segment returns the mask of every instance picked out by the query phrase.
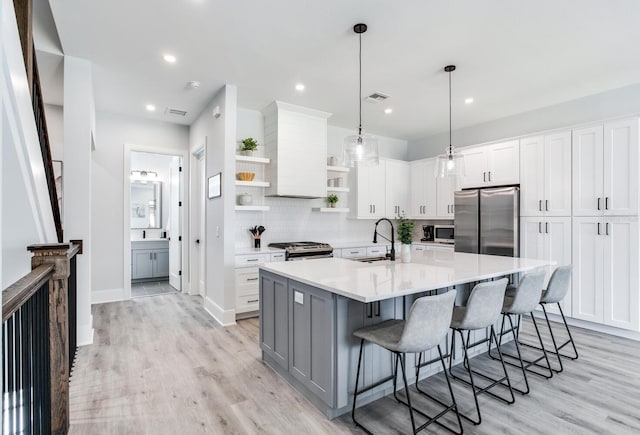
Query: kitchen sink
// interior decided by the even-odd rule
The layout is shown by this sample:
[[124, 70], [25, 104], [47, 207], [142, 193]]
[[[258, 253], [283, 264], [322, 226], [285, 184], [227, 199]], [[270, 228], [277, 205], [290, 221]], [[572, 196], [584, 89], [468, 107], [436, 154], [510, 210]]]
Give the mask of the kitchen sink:
[[390, 261], [390, 257], [382, 257], [379, 256], [375, 257], [369, 257], [353, 258], [352, 260], [365, 263], [370, 263], [384, 261]]

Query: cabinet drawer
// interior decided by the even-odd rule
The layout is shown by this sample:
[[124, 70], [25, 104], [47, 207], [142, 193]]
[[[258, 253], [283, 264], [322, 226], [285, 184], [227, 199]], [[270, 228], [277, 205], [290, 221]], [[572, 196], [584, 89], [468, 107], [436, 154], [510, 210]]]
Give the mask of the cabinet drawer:
[[263, 264], [269, 261], [269, 254], [254, 254], [250, 255], [235, 255], [235, 262], [237, 267], [248, 267]]
[[283, 252], [277, 252], [279, 253], [274, 253], [270, 254], [270, 262], [280, 262], [285, 261], [285, 253]]
[[366, 250], [366, 256], [368, 257], [381, 256], [385, 256], [387, 252], [387, 247], [383, 245], [383, 246], [368, 247]]
[[255, 294], [251, 295], [236, 295], [236, 313], [241, 313], [251, 311], [257, 311], [259, 308], [259, 294]]
[[359, 247], [361, 248], [350, 248], [342, 249], [342, 258], [349, 258], [366, 257], [367, 255], [367, 248], [363, 247]]

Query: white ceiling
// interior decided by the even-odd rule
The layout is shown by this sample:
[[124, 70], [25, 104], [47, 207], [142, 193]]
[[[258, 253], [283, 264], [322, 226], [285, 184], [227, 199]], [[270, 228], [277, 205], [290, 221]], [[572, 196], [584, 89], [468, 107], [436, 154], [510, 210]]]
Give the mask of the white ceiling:
[[[363, 125], [369, 132], [413, 140], [448, 129], [447, 76], [441, 69], [451, 62], [459, 67], [453, 74], [454, 129], [640, 82], [640, 58], [637, 46], [640, 39], [640, 2], [636, 0], [547, 0], [525, 1], [493, 0], [403, 0], [330, 0], [312, 1], [290, 0], [112, 0], [106, 1], [50, 0], [64, 53], [93, 61], [97, 109], [190, 125], [214, 93], [225, 83], [238, 85], [239, 106], [259, 110], [275, 99], [333, 113], [330, 124], [353, 128], [357, 127], [357, 38], [351, 27], [361, 21], [370, 26], [363, 38], [363, 96], [377, 91], [393, 96], [384, 104], [363, 103]], [[185, 119], [163, 113], [166, 106], [189, 111]], [[175, 65], [165, 64], [161, 56], [168, 51], [179, 58]], [[50, 92], [50, 103], [61, 104], [61, 92]], [[189, 79], [203, 83], [198, 90], [187, 89]], [[307, 85], [303, 94], [293, 90], [297, 81]], [[145, 111], [147, 102], [159, 107], [153, 115]], [[465, 97], [475, 97], [475, 104], [464, 105]], [[385, 107], [393, 107], [392, 115], [382, 113]]]

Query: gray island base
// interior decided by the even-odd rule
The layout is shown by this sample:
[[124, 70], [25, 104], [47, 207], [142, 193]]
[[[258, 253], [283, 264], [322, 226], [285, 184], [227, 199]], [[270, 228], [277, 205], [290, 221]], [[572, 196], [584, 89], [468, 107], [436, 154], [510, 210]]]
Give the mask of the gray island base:
[[[473, 283], [521, 273], [540, 267], [551, 266], [551, 262], [474, 254], [425, 252], [410, 263], [383, 262], [370, 264], [341, 259], [323, 259], [308, 261], [274, 263], [260, 267], [260, 339], [263, 361], [284, 378], [292, 386], [301, 393], [330, 419], [351, 411], [360, 340], [352, 335], [355, 330], [393, 318], [405, 318], [414, 300], [422, 296], [444, 292], [454, 287], [459, 290], [458, 304], [464, 301], [466, 292]], [[372, 385], [392, 375], [393, 359], [390, 352], [372, 344], [365, 344], [360, 387]], [[392, 393], [392, 384], [389, 380], [358, 397], [359, 407]], [[415, 383], [415, 370], [418, 360], [418, 355], [407, 355], [407, 376], [410, 384]], [[439, 363], [421, 369], [420, 380], [441, 371]], [[472, 332], [471, 341], [477, 341], [488, 337], [485, 329]], [[455, 365], [463, 361], [460, 347], [457, 342], [453, 355]], [[451, 331], [440, 345], [445, 349], [451, 350]], [[487, 346], [478, 346], [471, 355], [486, 352]], [[433, 355], [427, 354], [426, 360], [436, 359], [437, 349], [432, 349]]]

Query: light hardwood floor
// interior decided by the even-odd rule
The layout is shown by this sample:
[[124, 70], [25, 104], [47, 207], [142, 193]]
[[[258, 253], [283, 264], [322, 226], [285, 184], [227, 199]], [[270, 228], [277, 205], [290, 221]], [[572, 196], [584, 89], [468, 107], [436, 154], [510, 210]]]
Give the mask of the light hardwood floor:
[[[79, 348], [71, 383], [71, 434], [280, 434], [326, 434], [357, 433], [348, 415], [330, 422], [260, 360], [258, 320], [254, 319], [240, 321], [236, 327], [222, 328], [204, 311], [200, 298], [173, 294], [93, 306], [95, 344]], [[465, 432], [471, 434], [640, 434], [640, 343], [574, 328], [581, 356], [579, 360], [565, 362], [565, 371], [549, 380], [530, 375], [532, 393], [528, 396], [517, 396], [515, 405], [508, 406], [488, 397], [481, 397], [483, 423], [479, 426], [465, 425]], [[386, 397], [360, 410], [359, 415], [377, 433], [406, 433], [409, 426], [407, 409]], [[455, 393], [462, 410], [466, 412], [473, 409], [472, 395], [466, 387], [454, 383]], [[424, 387], [446, 399], [444, 379], [441, 374], [426, 381]], [[471, 361], [478, 367], [494, 370], [495, 364], [482, 356]], [[429, 404], [412, 395], [418, 406], [434, 410]], [[425, 433], [448, 433], [432, 425]], [[522, 381], [515, 370], [510, 370], [516, 383]]]

